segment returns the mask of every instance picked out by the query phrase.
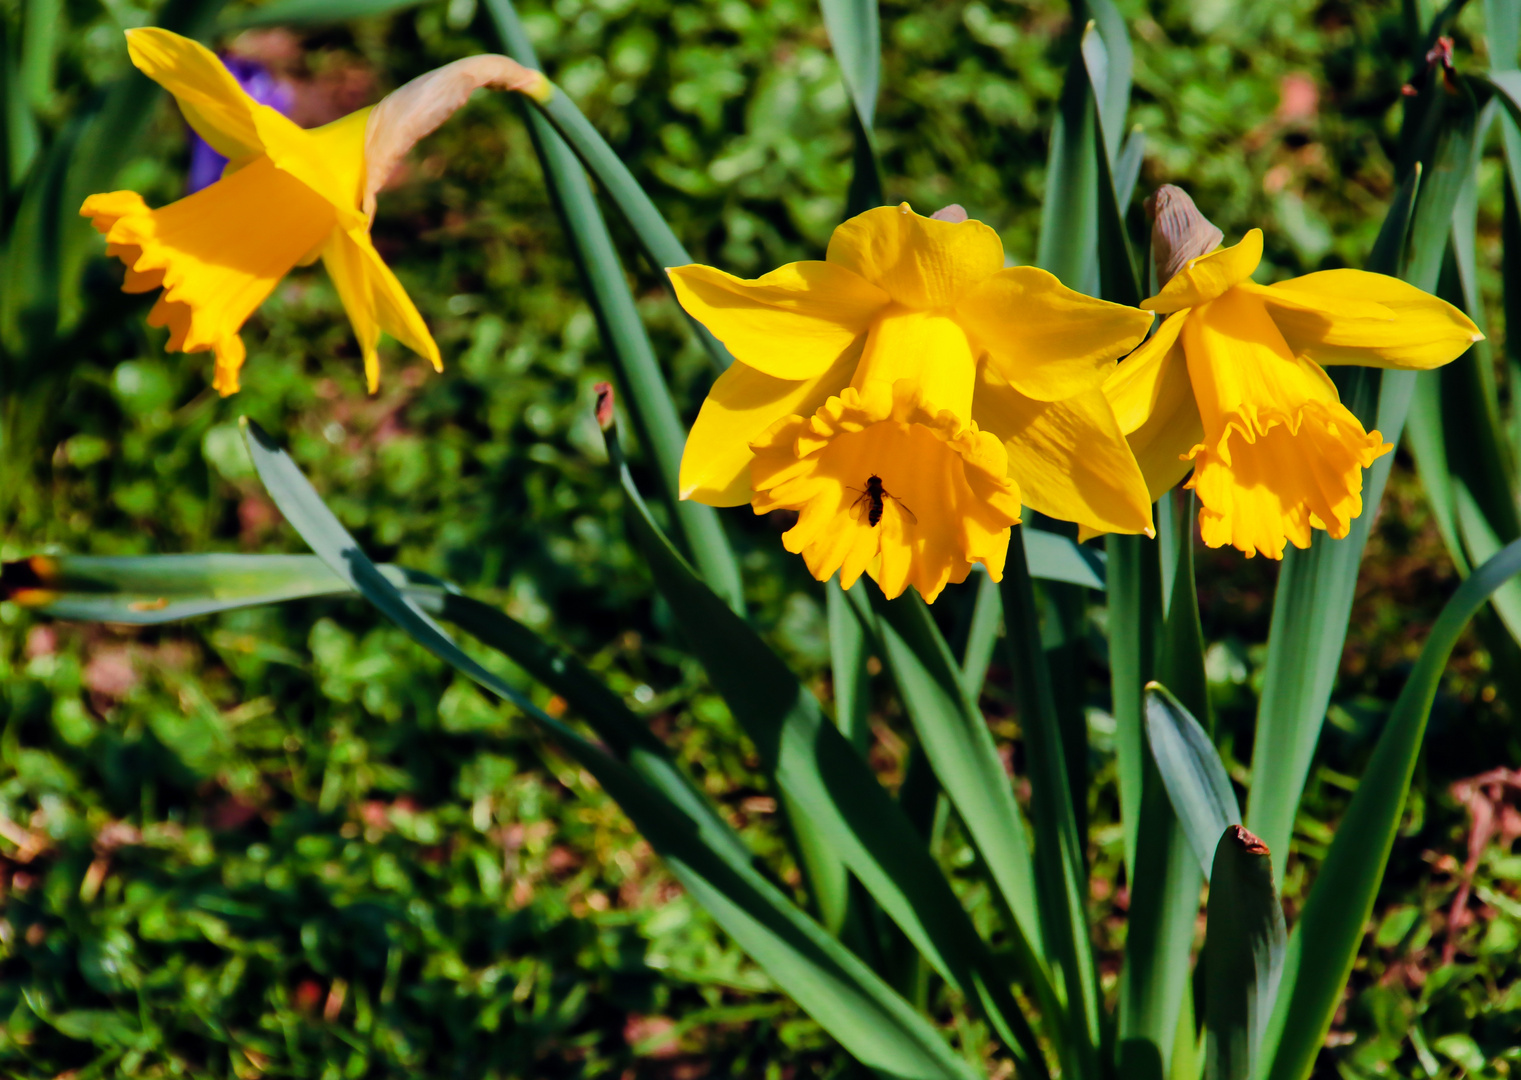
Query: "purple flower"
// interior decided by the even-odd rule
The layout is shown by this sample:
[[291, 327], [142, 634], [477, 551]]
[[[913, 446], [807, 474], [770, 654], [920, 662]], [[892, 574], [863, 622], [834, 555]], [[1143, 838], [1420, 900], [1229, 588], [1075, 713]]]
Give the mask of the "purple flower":
[[[255, 60], [222, 54], [220, 58], [247, 94], [257, 102], [271, 107], [288, 116], [294, 102], [294, 96], [291, 87], [278, 79], [262, 64]], [[187, 194], [199, 191], [220, 179], [227, 160], [192, 130], [190, 158], [187, 180]]]

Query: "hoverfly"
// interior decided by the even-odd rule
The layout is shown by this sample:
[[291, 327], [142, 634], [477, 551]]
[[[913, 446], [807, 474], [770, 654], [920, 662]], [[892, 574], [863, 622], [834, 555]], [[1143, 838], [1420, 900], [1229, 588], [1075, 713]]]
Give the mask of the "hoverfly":
[[876, 528], [882, 519], [885, 497], [893, 500], [912, 525], [917, 523], [917, 518], [909, 508], [899, 499], [886, 490], [879, 475], [873, 474], [867, 479], [865, 489], [851, 488], [849, 490], [862, 492], [852, 505], [853, 510], [864, 506], [868, 525]]

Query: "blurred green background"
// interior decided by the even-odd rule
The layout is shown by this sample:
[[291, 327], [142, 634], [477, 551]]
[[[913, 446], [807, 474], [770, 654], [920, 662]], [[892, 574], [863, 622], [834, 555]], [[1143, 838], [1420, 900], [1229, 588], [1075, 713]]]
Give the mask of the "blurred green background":
[[[687, 899], [591, 780], [357, 601], [290, 604], [145, 632], [45, 622], [0, 602], [0, 1073], [19, 1076], [817, 1077], [852, 1074], [844, 1058]], [[763, 853], [784, 860], [752, 752], [675, 637], [623, 535], [620, 503], [591, 410], [593, 384], [611, 376], [515, 101], [483, 94], [416, 150], [382, 199], [374, 235], [443, 347], [445, 374], [388, 345], [380, 394], [367, 398], [347, 319], [320, 268], [293, 273], [248, 325], [244, 391], [225, 401], [209, 390], [210, 359], [166, 354], [141, 300], [116, 297], [121, 268], [96, 257], [85, 280], [100, 317], [29, 409], [38, 435], [16, 451], [0, 554], [302, 550], [255, 481], [235, 426], [244, 413], [278, 434], [371, 555], [445, 576], [576, 651], [663, 734]], [[747, 276], [820, 253], [843, 211], [851, 158], [847, 98], [815, 5], [797, 0], [560, 0], [521, 7], [547, 70], [617, 148], [697, 258]], [[1232, 240], [1257, 224], [1267, 231], [1266, 279], [1363, 262], [1391, 194], [1402, 85], [1412, 71], [1404, 20], [1433, 4], [1339, 0], [1121, 2], [1137, 49], [1134, 117], [1148, 138], [1140, 189], [1182, 183]], [[1458, 783], [1521, 759], [1521, 739], [1475, 635], [1454, 659], [1364, 954], [1318, 1076], [1509, 1076], [1521, 1061], [1521, 873], [1521, 776]], [[953, 201], [998, 229], [1015, 261], [1034, 257], [1050, 124], [1064, 69], [1065, 3], [883, 2], [884, 87], [877, 122], [887, 197], [927, 213]], [[1402, 450], [1368, 553], [1337, 698], [1300, 820], [1285, 893], [1291, 918], [1381, 721], [1455, 574]], [[268, 63], [297, 88], [298, 120], [321, 123], [453, 58], [498, 48], [476, 0], [446, 0], [335, 23], [251, 28], [257, 8], [227, 7], [215, 42]], [[6, 100], [28, 95], [45, 146], [101, 87], [128, 70], [121, 29], [155, 21], [154, 4], [1, 0], [7, 56], [31, 33], [55, 34], [52, 69], [9, 73]], [[1201, 554], [1200, 589], [1214, 701], [1245, 763], [1277, 566], [1228, 551]], [[827, 637], [820, 589], [777, 541], [778, 529], [741, 508], [723, 514], [741, 552], [756, 620], [827, 701]], [[689, 420], [712, 374], [656, 279], [625, 244], [645, 314]], [[167, 98], [119, 181], [159, 205], [182, 195], [187, 152], [184, 126]], [[1126, 906], [1116, 823], [1090, 852], [1111, 992]], [[1097, 668], [1090, 715], [1093, 820], [1117, 822], [1109, 719]], [[1499, 295], [1499, 159], [1481, 172], [1480, 264], [1486, 291]], [[1499, 839], [1473, 851], [1478, 918], [1450, 920], [1477, 815], [1489, 812]], [[902, 775], [901, 717], [883, 695], [872, 759], [891, 784]], [[1017, 737], [1006, 674], [995, 670], [983, 703], [1001, 741]], [[1477, 8], [1458, 21], [1457, 64], [1483, 68]], [[5, 158], [13, 187], [28, 159], [13, 137]], [[954, 868], [972, 860], [952, 827], [945, 855]], [[962, 600], [953, 589], [936, 611], [953, 623]]]

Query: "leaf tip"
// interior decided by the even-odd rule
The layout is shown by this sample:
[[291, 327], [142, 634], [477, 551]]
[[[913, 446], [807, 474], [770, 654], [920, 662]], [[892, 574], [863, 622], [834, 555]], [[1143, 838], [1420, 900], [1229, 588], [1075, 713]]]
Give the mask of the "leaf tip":
[[1247, 854], [1258, 856], [1267, 856], [1271, 854], [1269, 847], [1261, 839], [1239, 824], [1231, 824], [1226, 831], [1226, 835]]

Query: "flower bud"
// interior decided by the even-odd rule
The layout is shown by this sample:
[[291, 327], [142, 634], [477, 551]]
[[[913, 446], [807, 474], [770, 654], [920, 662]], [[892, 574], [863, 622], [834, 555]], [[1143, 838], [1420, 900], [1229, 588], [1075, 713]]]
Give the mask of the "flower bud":
[[1175, 185], [1163, 185], [1145, 202], [1145, 209], [1153, 221], [1152, 246], [1158, 286], [1164, 286], [1192, 260], [1208, 253], [1220, 245], [1223, 240], [1223, 232], [1205, 218], [1185, 191]]

